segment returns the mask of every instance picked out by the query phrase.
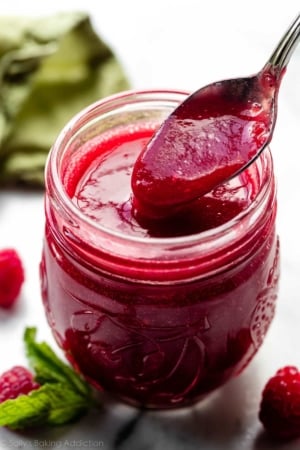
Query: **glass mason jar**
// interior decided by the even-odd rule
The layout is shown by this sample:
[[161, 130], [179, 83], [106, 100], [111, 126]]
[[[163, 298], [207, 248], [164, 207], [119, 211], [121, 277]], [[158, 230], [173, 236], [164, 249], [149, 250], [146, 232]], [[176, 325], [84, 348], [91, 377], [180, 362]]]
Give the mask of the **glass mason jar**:
[[261, 345], [274, 315], [279, 273], [279, 247], [275, 228], [276, 206], [276, 193], [271, 155], [268, 148], [240, 177], [252, 187], [248, 206], [222, 225], [190, 235], [168, 238], [131, 236], [102, 226], [83, 213], [72, 200], [69, 187], [76, 179], [78, 166], [88, 160], [85, 153], [90, 151], [89, 142], [105, 133], [118, 133], [118, 127], [154, 123], [159, 124], [187, 96], [184, 92], [162, 91], [139, 91], [122, 93], [95, 103], [81, 112], [66, 125], [51, 149], [46, 168], [45, 214], [46, 220], [43, 254], [40, 268], [42, 295], [47, 318], [56, 340], [70, 362], [93, 385], [130, 404], [151, 408], [168, 408], [184, 406], [196, 402], [237, 374], [248, 364]]

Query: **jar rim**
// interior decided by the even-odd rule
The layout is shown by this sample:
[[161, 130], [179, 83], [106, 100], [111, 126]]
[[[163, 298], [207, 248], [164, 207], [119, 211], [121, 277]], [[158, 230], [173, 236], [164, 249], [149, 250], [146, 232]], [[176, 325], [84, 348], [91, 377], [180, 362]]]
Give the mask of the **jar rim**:
[[80, 121], [82, 117], [89, 116], [99, 109], [109, 105], [114, 106], [122, 106], [124, 100], [138, 101], [151, 100], [173, 100], [178, 101], [185, 98], [190, 93], [184, 90], [162, 89], [146, 89], [142, 90], [129, 90], [114, 94], [93, 103], [83, 109], [70, 119], [60, 132], [51, 149], [48, 156], [45, 169], [45, 178], [46, 190], [49, 186], [49, 182], [47, 174], [51, 170], [51, 181], [55, 189], [56, 195], [60, 205], [62, 205], [82, 223], [87, 225], [91, 228], [100, 232], [108, 237], [133, 244], [141, 244], [159, 247], [163, 246], [168, 247], [192, 246], [193, 244], [209, 242], [216, 239], [217, 236], [222, 236], [231, 235], [233, 228], [244, 219], [249, 216], [254, 209], [263, 201], [269, 188], [271, 182], [270, 178], [258, 193], [254, 201], [250, 203], [247, 207], [230, 220], [216, 227], [186, 236], [164, 237], [145, 237], [130, 235], [110, 229], [101, 225], [83, 213], [75, 204], [65, 190], [58, 168], [57, 160], [59, 150], [71, 133], [71, 131]]

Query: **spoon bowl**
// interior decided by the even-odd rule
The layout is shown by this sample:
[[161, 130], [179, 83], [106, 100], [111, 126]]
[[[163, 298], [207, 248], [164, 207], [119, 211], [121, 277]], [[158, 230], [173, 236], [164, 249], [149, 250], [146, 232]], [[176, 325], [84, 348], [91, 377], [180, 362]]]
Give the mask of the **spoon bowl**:
[[266, 64], [259, 73], [250, 77], [238, 78], [215, 82], [200, 89], [188, 96], [165, 121], [137, 159], [132, 173], [132, 187], [134, 195], [134, 206], [140, 215], [155, 219], [174, 214], [188, 203], [206, 194], [219, 185], [224, 183], [236, 176], [251, 164], [271, 141], [276, 121], [278, 93], [283, 74], [300, 37], [300, 13], [282, 38]]

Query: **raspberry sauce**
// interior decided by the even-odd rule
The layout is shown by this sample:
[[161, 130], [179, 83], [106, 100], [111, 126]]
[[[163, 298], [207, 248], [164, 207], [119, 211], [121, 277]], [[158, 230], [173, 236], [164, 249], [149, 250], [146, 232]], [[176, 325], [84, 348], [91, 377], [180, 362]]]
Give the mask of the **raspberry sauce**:
[[48, 321], [57, 341], [74, 367], [93, 385], [130, 404], [150, 408], [172, 408], [185, 406], [196, 402], [237, 374], [249, 363], [263, 342], [274, 315], [279, 273], [279, 248], [275, 229], [276, 195], [272, 159], [268, 149], [241, 175], [186, 205], [181, 214], [159, 220], [138, 217], [132, 197], [131, 184], [132, 170], [138, 156], [162, 122], [185, 95], [171, 92], [136, 92], [105, 100], [85, 111], [66, 126], [52, 149], [46, 171], [46, 193], [45, 202], [46, 222], [43, 255], [40, 268], [42, 296]]
[[271, 138], [275, 114], [274, 105], [278, 83], [276, 74], [267, 68], [257, 76], [219, 82], [206, 86], [188, 97], [164, 122], [156, 134], [140, 154], [135, 164], [132, 177], [132, 188], [135, 198], [135, 204], [141, 216], [156, 218], [164, 217], [173, 213], [189, 202], [209, 192], [235, 175], [252, 161]]
[[218, 187], [208, 194], [190, 203], [177, 215], [158, 221], [142, 217], [137, 222], [138, 210], [137, 214], [132, 207], [131, 179], [133, 167], [138, 156], [145, 147], [155, 131], [155, 127], [145, 125], [135, 129], [133, 133], [131, 128], [119, 128], [117, 132], [96, 139], [81, 150], [85, 155], [85, 163], [87, 170], [76, 163], [76, 174], [73, 165], [67, 167], [65, 177], [68, 192], [72, 195], [73, 201], [76, 205], [85, 215], [105, 228], [128, 235], [144, 237], [164, 237], [185, 236], [214, 228], [223, 224], [237, 215], [249, 205], [253, 196], [252, 181], [249, 173]]

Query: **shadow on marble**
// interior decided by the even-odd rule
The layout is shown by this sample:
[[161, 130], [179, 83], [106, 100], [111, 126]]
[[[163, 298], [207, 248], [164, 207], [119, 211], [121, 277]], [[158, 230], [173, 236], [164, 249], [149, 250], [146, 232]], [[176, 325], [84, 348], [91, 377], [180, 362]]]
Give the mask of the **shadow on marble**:
[[[209, 398], [193, 407], [168, 411], [144, 411], [131, 418], [117, 433], [112, 449], [133, 450], [192, 450], [205, 449], [217, 450], [234, 449], [239, 450], [246, 449], [253, 450], [253, 443], [260, 426], [257, 419], [257, 414], [260, 392], [256, 394], [256, 368], [254, 364], [246, 370], [244, 374], [230, 382], [213, 394]], [[243, 446], [238, 445], [243, 442]]]
[[257, 436], [254, 443], [253, 448], [253, 450], [299, 450], [300, 448], [300, 440], [298, 439], [286, 442], [280, 442], [273, 440], [263, 431], [261, 431]]

